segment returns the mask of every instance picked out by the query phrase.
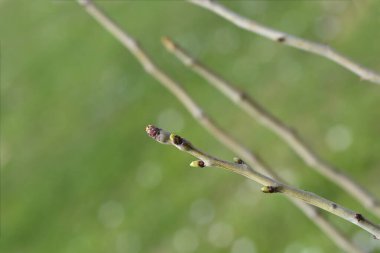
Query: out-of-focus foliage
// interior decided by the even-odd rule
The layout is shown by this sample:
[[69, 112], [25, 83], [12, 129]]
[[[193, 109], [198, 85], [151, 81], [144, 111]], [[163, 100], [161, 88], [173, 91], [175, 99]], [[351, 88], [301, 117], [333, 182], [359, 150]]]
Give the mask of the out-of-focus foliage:
[[[151, 123], [186, 136], [204, 150], [227, 159], [234, 155], [209, 135], [184, 109], [178, 101], [146, 73], [131, 55], [73, 1], [19, 0], [1, 0], [0, 4], [1, 66], [1, 252], [15, 253], [72, 252], [115, 252], [119, 253], [158, 252], [245, 252], [335, 252], [339, 251], [329, 239], [282, 196], [261, 195], [258, 185], [239, 176], [215, 169], [195, 169], [188, 166], [191, 158], [168, 147], [158, 145], [145, 135], [144, 126]], [[257, 152], [282, 175], [295, 185], [318, 193], [372, 217], [340, 189], [311, 170], [273, 134], [250, 119], [201, 79], [185, 68], [161, 47], [159, 39], [163, 35], [169, 35], [210, 66], [256, 98], [271, 111], [297, 129], [323, 157], [342, 168], [379, 197], [380, 159], [380, 86], [361, 81], [353, 74], [322, 58], [274, 43], [239, 29], [211, 13], [182, 1], [109, 1], [98, 2], [113, 18], [138, 39], [159, 65], [177, 79], [212, 116], [238, 139]], [[240, 13], [273, 27], [304, 37], [329, 44], [367, 66], [380, 71], [380, 1], [306, 1], [227, 1], [223, 3]], [[332, 221], [364, 247], [380, 252], [380, 244], [352, 225], [331, 217]]]

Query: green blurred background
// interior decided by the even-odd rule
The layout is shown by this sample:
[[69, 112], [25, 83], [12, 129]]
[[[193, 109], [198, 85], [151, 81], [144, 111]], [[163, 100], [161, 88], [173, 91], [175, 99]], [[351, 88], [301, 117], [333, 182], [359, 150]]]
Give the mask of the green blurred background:
[[[147, 137], [144, 129], [147, 124], [154, 124], [185, 136], [202, 149], [228, 160], [235, 155], [221, 145], [202, 128], [167, 90], [145, 73], [133, 56], [102, 28], [74, 1], [22, 0], [0, 0], [1, 63], [1, 252], [127, 252], [184, 252], [273, 252], [302, 253], [341, 252], [325, 235], [283, 196], [268, 196], [260, 193], [258, 185], [240, 176], [216, 169], [194, 169], [187, 165], [194, 159], [170, 147], [159, 145]], [[283, 176], [295, 185], [315, 192], [374, 218], [341, 190], [306, 166], [279, 138], [259, 125], [163, 49], [159, 40], [162, 35], [169, 35], [207, 64], [253, 96], [277, 116], [296, 127], [309, 143], [325, 158], [343, 169], [380, 198], [380, 86], [360, 80], [350, 72], [325, 59], [274, 43], [240, 29], [211, 13], [183, 1], [99, 1], [99, 5], [123, 27], [136, 37], [162, 68], [183, 84], [197, 102], [227, 130], [244, 144], [256, 151]], [[227, 1], [223, 3], [240, 13], [273, 27], [307, 38], [329, 44], [363, 64], [380, 71], [380, 1], [306, 1]], [[380, 244], [358, 228], [328, 214], [329, 219], [365, 249], [380, 253]]]

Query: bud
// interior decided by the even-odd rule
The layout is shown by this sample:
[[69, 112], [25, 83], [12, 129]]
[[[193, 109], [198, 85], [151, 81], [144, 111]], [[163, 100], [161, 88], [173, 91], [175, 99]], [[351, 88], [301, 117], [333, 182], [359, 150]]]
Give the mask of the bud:
[[159, 142], [164, 144], [168, 144], [169, 137], [169, 133], [164, 130], [161, 129], [152, 125], [148, 125], [145, 130], [146, 130], [147, 134], [152, 138]]
[[201, 167], [201, 168], [205, 167], [205, 163], [201, 160], [196, 160], [198, 161], [194, 161], [190, 163], [190, 166], [193, 167]]
[[154, 138], [160, 133], [160, 129], [152, 125], [148, 125], [145, 130], [146, 130], [146, 131], [150, 137]]
[[180, 136], [173, 134], [170, 135], [170, 140], [176, 145], [181, 145], [184, 141]]
[[233, 160], [235, 163], [240, 164], [244, 164], [244, 161], [241, 159], [237, 157], [234, 157]]
[[274, 186], [265, 186], [261, 188], [261, 191], [264, 193], [274, 193], [278, 192], [279, 188], [278, 190], [278, 187]]

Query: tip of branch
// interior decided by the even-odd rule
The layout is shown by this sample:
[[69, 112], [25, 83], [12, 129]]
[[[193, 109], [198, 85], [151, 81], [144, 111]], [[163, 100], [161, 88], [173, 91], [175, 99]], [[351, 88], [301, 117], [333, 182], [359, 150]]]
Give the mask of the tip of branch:
[[146, 126], [145, 130], [150, 137], [154, 138], [159, 134], [160, 130], [159, 128], [158, 128], [153, 125], [150, 125]]
[[163, 36], [161, 39], [162, 44], [169, 50], [171, 50], [175, 49], [175, 45], [173, 41], [167, 36]]
[[148, 125], [145, 129], [146, 133], [152, 138], [159, 142], [164, 144], [168, 144], [169, 138], [169, 133], [159, 128], [154, 126], [155, 125]]

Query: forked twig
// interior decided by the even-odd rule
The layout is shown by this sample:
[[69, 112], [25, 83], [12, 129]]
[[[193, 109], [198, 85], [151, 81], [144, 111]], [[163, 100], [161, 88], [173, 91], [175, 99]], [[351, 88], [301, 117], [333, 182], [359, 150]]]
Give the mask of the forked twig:
[[213, 0], [187, 0], [190, 2], [213, 12], [224, 18], [239, 27], [285, 45], [303, 50], [311, 53], [316, 54], [331, 60], [359, 76], [361, 79], [370, 81], [377, 84], [380, 84], [380, 74], [357, 63], [326, 45], [303, 39], [287, 33], [270, 28], [240, 15]]
[[322, 159], [304, 142], [297, 132], [288, 126], [269, 112], [249, 95], [243, 91], [240, 90], [204, 65], [196, 59], [189, 55], [184, 49], [167, 37], [163, 37], [162, 41], [168, 51], [172, 53], [186, 65], [208, 81], [213, 86], [250, 115], [254, 119], [275, 133], [287, 143], [307, 164], [333, 182], [341, 187], [377, 216], [380, 217], [380, 202], [372, 195], [350, 177], [337, 169]]
[[213, 157], [213, 156], [201, 151], [188, 141], [180, 136], [170, 133], [164, 130], [151, 125], [146, 127], [146, 131], [150, 137], [163, 144], [169, 144], [174, 146], [180, 150], [185, 152], [201, 160], [192, 162], [190, 165], [193, 167], [216, 167], [228, 170], [246, 177], [264, 186], [260, 189], [265, 193], [282, 193], [287, 196], [301, 200], [308, 204], [318, 207], [352, 223], [362, 228], [372, 234], [375, 239], [380, 239], [380, 226], [363, 217], [362, 215], [313, 193], [298, 189], [282, 183], [276, 180], [266, 176], [256, 171], [239, 159], [232, 163]]
[[[198, 122], [216, 138], [228, 148], [250, 162], [252, 165], [265, 171], [270, 175], [275, 178], [276, 174], [267, 167], [255, 155], [216, 125], [192, 99], [180, 85], [172, 79], [156, 66], [147, 54], [138, 45], [134, 39], [119, 27], [96, 6], [89, 0], [81, 0], [80, 3], [84, 5], [89, 14], [95, 18], [105, 29], [113, 34], [136, 58], [148, 73], [154, 77], [178, 99]], [[295, 199], [289, 199], [295, 204], [317, 225], [321, 228], [332, 241], [339, 247], [348, 252], [357, 253], [364, 253], [344, 235], [340, 232], [325, 218], [313, 207], [305, 203]]]

